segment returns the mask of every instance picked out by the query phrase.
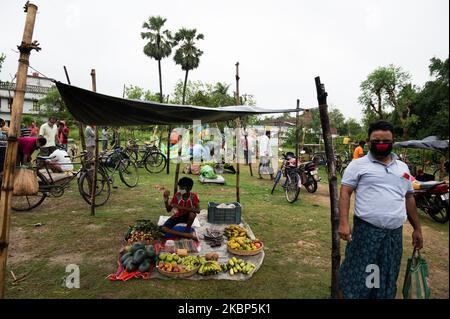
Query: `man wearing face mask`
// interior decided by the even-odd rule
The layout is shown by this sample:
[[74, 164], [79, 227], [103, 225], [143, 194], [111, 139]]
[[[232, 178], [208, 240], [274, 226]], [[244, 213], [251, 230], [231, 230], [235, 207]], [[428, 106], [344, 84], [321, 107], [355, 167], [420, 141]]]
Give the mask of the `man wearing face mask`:
[[[167, 212], [171, 212], [174, 207], [176, 210], [168, 220], [161, 227], [161, 231], [167, 234], [170, 234], [179, 237], [189, 238], [197, 241], [198, 240], [194, 232], [191, 232], [191, 228], [196, 216], [200, 212], [199, 203], [199, 199], [196, 193], [191, 192], [194, 183], [192, 179], [187, 177], [183, 177], [178, 182], [179, 191], [174, 195], [170, 203], [169, 202], [170, 191], [166, 189], [163, 195], [165, 205]], [[185, 232], [179, 231], [173, 229], [178, 223], [186, 223]]]
[[[412, 236], [412, 244], [417, 251], [423, 247], [423, 237], [414, 198], [410, 172], [406, 164], [400, 161], [395, 154], [391, 152], [394, 140], [392, 124], [382, 120], [370, 124], [368, 132], [369, 138], [369, 153], [364, 157], [352, 161], [346, 169], [342, 181], [339, 204], [339, 225], [338, 232], [341, 238], [347, 242], [345, 257], [340, 269], [339, 282], [343, 297], [347, 299], [363, 299], [370, 298], [391, 299], [396, 297], [396, 284], [399, 272], [403, 250], [402, 243], [402, 230], [403, 224], [407, 218], [414, 230]], [[349, 217], [350, 197], [355, 190], [355, 202], [353, 231], [349, 225]]]

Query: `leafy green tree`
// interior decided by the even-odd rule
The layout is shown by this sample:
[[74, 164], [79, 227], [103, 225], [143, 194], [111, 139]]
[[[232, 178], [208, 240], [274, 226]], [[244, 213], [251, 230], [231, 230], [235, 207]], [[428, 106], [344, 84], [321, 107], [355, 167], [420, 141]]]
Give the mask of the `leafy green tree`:
[[430, 74], [434, 79], [425, 83], [424, 87], [416, 94], [413, 104], [413, 110], [419, 120], [412, 125], [411, 134], [416, 138], [421, 139], [431, 135], [435, 135], [447, 140], [450, 137], [448, 132], [449, 124], [448, 120], [449, 116], [449, 63], [448, 56], [446, 60], [442, 60], [438, 58], [431, 58], [429, 68]]
[[168, 57], [171, 53], [173, 44], [172, 40], [172, 36], [169, 30], [160, 31], [167, 20], [159, 16], [151, 16], [147, 21], [143, 23], [143, 28], [149, 31], [141, 32], [142, 39], [148, 40], [147, 44], [144, 47], [144, 53], [151, 58], [155, 59], [158, 63], [159, 81], [160, 91], [159, 102], [163, 103], [162, 77], [161, 68], [161, 59]]
[[0, 55], [0, 73], [4, 62], [6, 58], [6, 54], [5, 56], [2, 52]]
[[157, 93], [153, 93], [149, 90], [144, 90], [143, 88], [136, 86], [132, 85], [128, 85], [130, 86], [125, 87], [125, 94], [126, 98], [130, 99], [141, 100], [147, 101], [160, 102], [160, 95]]
[[200, 62], [200, 57], [204, 52], [197, 48], [195, 42], [204, 38], [204, 34], [197, 34], [197, 29], [190, 29], [182, 28], [175, 34], [174, 41], [175, 45], [181, 45], [176, 51], [174, 56], [174, 60], [176, 64], [181, 65], [181, 69], [185, 71], [185, 78], [184, 82], [182, 104], [185, 105], [186, 87], [188, 79], [188, 75], [189, 71], [194, 69], [198, 67]]
[[39, 114], [41, 117], [48, 118], [51, 116], [55, 116], [58, 120], [59, 119], [65, 120], [68, 125], [72, 125], [74, 123], [74, 119], [72, 115], [68, 110], [64, 103], [56, 86], [53, 86], [43, 98], [38, 101], [39, 109]]

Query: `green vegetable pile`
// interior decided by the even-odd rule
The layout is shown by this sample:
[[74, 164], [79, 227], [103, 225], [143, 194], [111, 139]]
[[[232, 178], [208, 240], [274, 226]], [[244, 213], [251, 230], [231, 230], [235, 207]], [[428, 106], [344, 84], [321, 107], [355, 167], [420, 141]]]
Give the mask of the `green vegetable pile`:
[[135, 224], [132, 226], [130, 226], [125, 236], [125, 240], [128, 241], [133, 237], [133, 235], [137, 234], [141, 235], [140, 238], [142, 240], [151, 238], [152, 239], [158, 239], [164, 237], [164, 234], [160, 231], [158, 226], [149, 220], [137, 220]]
[[137, 242], [132, 245], [126, 246], [120, 257], [120, 262], [125, 269], [129, 272], [132, 272], [137, 270], [141, 272], [149, 272], [151, 264], [155, 262], [156, 256], [153, 245], [146, 245], [140, 242]]

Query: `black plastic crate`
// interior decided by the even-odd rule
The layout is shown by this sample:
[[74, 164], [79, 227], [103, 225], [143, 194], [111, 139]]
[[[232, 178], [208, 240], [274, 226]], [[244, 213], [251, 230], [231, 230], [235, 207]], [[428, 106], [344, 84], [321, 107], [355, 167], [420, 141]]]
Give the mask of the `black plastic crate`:
[[228, 203], [229, 204], [233, 204], [237, 207], [233, 208], [218, 208], [219, 203], [208, 202], [208, 217], [207, 219], [209, 223], [218, 224], [239, 224], [241, 221], [241, 207], [240, 203], [236, 202]]

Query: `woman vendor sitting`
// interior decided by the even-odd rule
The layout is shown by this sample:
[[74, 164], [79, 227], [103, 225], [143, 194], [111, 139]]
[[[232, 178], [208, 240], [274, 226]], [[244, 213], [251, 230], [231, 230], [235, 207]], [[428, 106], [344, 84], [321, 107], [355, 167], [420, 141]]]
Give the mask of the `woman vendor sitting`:
[[[192, 232], [191, 228], [196, 216], [200, 212], [199, 203], [199, 199], [196, 193], [191, 192], [194, 183], [192, 179], [188, 177], [183, 177], [178, 182], [179, 191], [174, 195], [170, 203], [169, 202], [170, 191], [165, 189], [163, 196], [167, 212], [171, 212], [174, 207], [176, 210], [172, 215], [160, 228], [162, 232], [179, 237], [189, 238], [198, 241], [198, 240], [194, 232]], [[186, 223], [187, 225], [184, 232], [172, 229], [179, 223]]]

